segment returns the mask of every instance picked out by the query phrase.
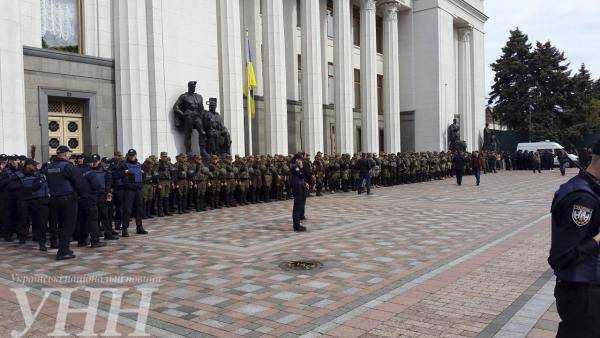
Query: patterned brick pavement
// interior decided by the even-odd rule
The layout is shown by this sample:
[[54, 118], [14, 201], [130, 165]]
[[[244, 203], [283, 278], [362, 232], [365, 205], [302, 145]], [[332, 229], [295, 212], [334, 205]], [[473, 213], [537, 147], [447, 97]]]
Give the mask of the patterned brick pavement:
[[[94, 284], [88, 286], [132, 287], [155, 286], [158, 290], [153, 294], [146, 331], [153, 336], [327, 336], [344, 337], [367, 336], [464, 336], [545, 336], [555, 330], [556, 316], [551, 297], [552, 280], [545, 261], [549, 243], [549, 204], [556, 186], [565, 181], [556, 171], [533, 175], [527, 171], [484, 176], [482, 186], [476, 187], [468, 177], [466, 186], [457, 187], [452, 180], [378, 189], [372, 197], [341, 194], [309, 199], [307, 209], [309, 233], [291, 233], [291, 201], [247, 206], [153, 220], [146, 223], [151, 236], [136, 236], [116, 242], [103, 249], [76, 249], [77, 259], [65, 262], [52, 261], [53, 253], [41, 254], [31, 245], [26, 248], [4, 243], [0, 244], [0, 336], [8, 336], [13, 329], [22, 330], [24, 325], [15, 294], [9, 289], [20, 286], [18, 277], [37, 275], [50, 276], [69, 276], [132, 277], [137, 279], [117, 284]], [[58, 297], [50, 297], [28, 335], [39, 336], [53, 331]], [[278, 266], [282, 261], [314, 258], [325, 263], [321, 269], [305, 272], [284, 271]], [[30, 284], [30, 303], [37, 304], [43, 295], [41, 288], [81, 286], [77, 283], [46, 279]], [[110, 305], [110, 296], [101, 297], [95, 333], [103, 332]], [[84, 326], [84, 315], [68, 315], [67, 333], [78, 334]], [[119, 333], [133, 332], [136, 316], [124, 315], [119, 318]], [[140, 294], [133, 287], [123, 298], [124, 308], [139, 306]], [[72, 299], [84, 307], [90, 296], [80, 289]]]

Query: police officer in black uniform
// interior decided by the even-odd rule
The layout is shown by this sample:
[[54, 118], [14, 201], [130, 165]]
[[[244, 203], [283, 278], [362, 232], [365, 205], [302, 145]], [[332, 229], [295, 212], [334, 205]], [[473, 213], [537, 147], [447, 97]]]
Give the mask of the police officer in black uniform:
[[70, 241], [74, 231], [77, 217], [77, 193], [80, 189], [80, 183], [82, 178], [77, 176], [79, 172], [75, 170], [69, 159], [70, 148], [60, 145], [57, 149], [57, 154], [54, 160], [46, 167], [45, 172], [48, 182], [50, 193], [50, 206], [56, 214], [56, 220], [58, 224], [59, 241], [58, 245], [57, 260], [63, 260], [75, 258], [74, 254], [70, 249]]
[[113, 232], [108, 211], [108, 207], [112, 182], [112, 175], [102, 165], [101, 158], [98, 154], [94, 154], [86, 161], [89, 161], [89, 169], [85, 170], [84, 174], [84, 178], [89, 182], [94, 201], [96, 205], [98, 213], [98, 222], [100, 231], [104, 232], [104, 240], [118, 240], [117, 232]]
[[143, 173], [141, 164], [137, 161], [137, 154], [134, 149], [130, 149], [127, 153], [127, 158], [122, 164], [117, 172], [117, 174], [124, 184], [123, 208], [122, 229], [122, 237], [129, 237], [128, 229], [131, 215], [136, 219], [136, 234], [147, 234], [147, 231], [143, 227], [142, 223], [144, 207], [142, 189], [142, 177]]
[[24, 163], [22, 170], [16, 173], [21, 186], [17, 198], [17, 210], [19, 217], [19, 230], [21, 243], [24, 243], [29, 226], [29, 222], [31, 221], [33, 232], [38, 242], [40, 251], [47, 251], [46, 243], [47, 237], [46, 231], [49, 211], [49, 191], [46, 176], [37, 170], [38, 163], [31, 159], [26, 159]]
[[294, 199], [292, 216], [293, 222], [293, 228], [294, 232], [304, 232], [308, 230], [300, 224], [301, 219], [304, 214], [306, 199], [307, 185], [302, 154], [297, 154], [292, 160], [290, 168], [292, 177], [292, 186]]
[[600, 141], [594, 145], [592, 162], [586, 170], [582, 170], [578, 175], [567, 182], [556, 192], [552, 206], [552, 242], [548, 262], [553, 269], [557, 279], [555, 294], [558, 313], [562, 321], [559, 325], [557, 337], [600, 337], [600, 236], [599, 232], [600, 220]]

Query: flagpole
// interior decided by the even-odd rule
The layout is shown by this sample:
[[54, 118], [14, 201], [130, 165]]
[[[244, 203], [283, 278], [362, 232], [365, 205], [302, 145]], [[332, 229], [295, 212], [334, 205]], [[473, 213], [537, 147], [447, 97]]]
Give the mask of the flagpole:
[[[246, 59], [246, 79], [247, 93], [246, 100], [247, 106], [248, 140], [248, 155], [253, 155], [252, 119], [250, 103], [251, 102], [250, 97], [251, 93], [250, 82], [250, 74], [248, 70], [250, 60], [249, 60], [247, 54]], [[246, 41], [245, 45], [248, 50], [249, 48], [249, 32], [246, 27]], [[246, 54], [250, 53], [249, 49]]]

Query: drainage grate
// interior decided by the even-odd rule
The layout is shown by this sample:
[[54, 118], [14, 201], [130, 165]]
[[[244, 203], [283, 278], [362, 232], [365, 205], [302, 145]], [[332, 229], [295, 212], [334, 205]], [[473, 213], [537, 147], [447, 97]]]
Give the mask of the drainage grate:
[[282, 269], [288, 271], [305, 271], [317, 269], [323, 267], [323, 263], [315, 260], [301, 260], [299, 261], [289, 261], [283, 262], [278, 266]]

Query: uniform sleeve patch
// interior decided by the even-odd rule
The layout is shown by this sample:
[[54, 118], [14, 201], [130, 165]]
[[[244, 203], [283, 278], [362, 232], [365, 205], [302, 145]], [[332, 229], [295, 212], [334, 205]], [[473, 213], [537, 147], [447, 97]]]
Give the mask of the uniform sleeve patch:
[[579, 205], [574, 205], [573, 208], [572, 215], [572, 219], [575, 224], [580, 227], [582, 227], [586, 225], [590, 222], [592, 217], [593, 209]]

